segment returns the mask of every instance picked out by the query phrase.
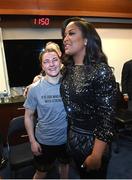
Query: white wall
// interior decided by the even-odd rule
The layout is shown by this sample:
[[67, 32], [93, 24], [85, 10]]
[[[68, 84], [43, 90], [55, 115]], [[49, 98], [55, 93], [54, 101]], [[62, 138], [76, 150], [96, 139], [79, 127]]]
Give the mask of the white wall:
[[2, 32], [0, 27], [0, 97], [4, 97], [2, 96], [8, 94], [9, 96], [10, 92], [9, 83], [7, 69], [5, 57], [3, 42], [2, 37]]
[[60, 39], [61, 37], [61, 30], [56, 28], [49, 29], [47, 28], [48, 29], [38, 28], [8, 28], [4, 29], [3, 27], [3, 39]]
[[97, 29], [98, 32], [102, 40], [103, 49], [108, 58], [109, 65], [114, 67], [115, 69], [115, 73], [116, 79], [119, 83], [121, 80], [121, 73], [124, 62], [130, 59], [132, 59], [132, 29]]
[[[97, 29], [98, 32], [102, 40], [103, 49], [108, 58], [109, 64], [109, 65], [114, 67], [115, 69], [115, 73], [116, 79], [119, 83], [121, 79], [121, 73], [122, 67], [125, 61], [132, 59], [132, 29], [116, 29], [112, 28], [106, 29], [100, 28], [102, 29]], [[61, 33], [60, 29], [54, 29], [26, 28], [5, 28], [7, 29], [3, 29], [3, 39], [61, 39]]]

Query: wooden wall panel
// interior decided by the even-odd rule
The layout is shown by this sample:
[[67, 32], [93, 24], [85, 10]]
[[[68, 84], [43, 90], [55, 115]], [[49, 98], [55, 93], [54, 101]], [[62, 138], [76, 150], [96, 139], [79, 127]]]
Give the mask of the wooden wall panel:
[[[0, 9], [6, 10], [5, 11], [5, 12], [9, 10], [13, 10], [14, 8], [14, 10], [25, 9], [37, 9], [36, 4], [37, 4], [37, 0], [0, 0]], [[1, 14], [1, 10], [0, 12]]]
[[[46, 2], [42, 0], [38, 0], [38, 5], [41, 11], [42, 10], [46, 10], [42, 12], [48, 13], [48, 10], [50, 10], [49, 12], [54, 14], [55, 15], [76, 15], [98, 17], [121, 17], [132, 18], [132, 1], [128, 0], [87, 0], [76, 0], [76, 2], [72, 1], [56, 0], [51, 0]], [[48, 15], [50, 15], [49, 13]]]
[[23, 107], [23, 103], [13, 103], [11, 104], [0, 104], [0, 112], [1, 116], [0, 127], [0, 133], [2, 134], [4, 145], [6, 142], [6, 138], [8, 129], [9, 123], [11, 120], [12, 119], [15, 117], [22, 115], [24, 115], [24, 109], [20, 109], [20, 110], [18, 109]]
[[128, 18], [132, 18], [132, 0], [82, 0], [78, 0], [74, 1], [68, 0], [21, 0], [23, 1], [17, 0], [0, 0], [0, 14], [9, 14], [30, 15], [45, 15], [66, 16], [82, 16], [101, 17], [105, 17]]

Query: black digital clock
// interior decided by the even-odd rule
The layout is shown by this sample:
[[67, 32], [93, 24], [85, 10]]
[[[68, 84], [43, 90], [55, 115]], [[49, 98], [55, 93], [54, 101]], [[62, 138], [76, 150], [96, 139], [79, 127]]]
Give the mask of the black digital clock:
[[12, 16], [6, 15], [0, 15], [0, 27], [25, 27], [42, 28], [60, 28], [63, 21], [65, 17], [61, 16], [50, 16], [40, 15], [42, 16], [38, 15], [34, 16], [30, 15], [22, 16], [24, 15], [16, 15], [18, 16], [14, 15]]
[[34, 18], [33, 21], [33, 25], [40, 26], [49, 26], [50, 24], [50, 18], [46, 17], [36, 17], [38, 18]]

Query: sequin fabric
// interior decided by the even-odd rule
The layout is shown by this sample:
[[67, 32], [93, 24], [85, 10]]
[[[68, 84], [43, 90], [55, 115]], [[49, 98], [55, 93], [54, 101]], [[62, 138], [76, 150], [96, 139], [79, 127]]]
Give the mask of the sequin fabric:
[[77, 65], [69, 67], [68, 68], [66, 75], [63, 80], [61, 85], [61, 89], [60, 89], [65, 108], [68, 116], [69, 128], [79, 128], [85, 131], [92, 132], [95, 137], [106, 142], [110, 142], [113, 136], [114, 129], [114, 125], [113, 121], [115, 105], [116, 101], [115, 102], [116, 96], [116, 84], [114, 76], [110, 68], [106, 64], [102, 63], [101, 64], [85, 65]]

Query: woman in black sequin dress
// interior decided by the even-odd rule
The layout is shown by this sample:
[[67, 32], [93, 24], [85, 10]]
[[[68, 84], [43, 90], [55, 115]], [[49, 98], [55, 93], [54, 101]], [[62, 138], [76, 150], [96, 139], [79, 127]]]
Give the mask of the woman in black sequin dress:
[[62, 32], [64, 47], [65, 51], [64, 62], [65, 67], [64, 70], [64, 74], [61, 87], [61, 93], [62, 97], [66, 110], [68, 118], [69, 123], [68, 134], [68, 149], [71, 155], [75, 161], [80, 173], [81, 178], [106, 178], [106, 171], [108, 162], [108, 158], [106, 158], [107, 152], [109, 145], [112, 140], [114, 129], [114, 125], [113, 121], [115, 105], [116, 89], [116, 84], [114, 76], [110, 68], [107, 63], [107, 59], [102, 49], [101, 40], [93, 25], [89, 23], [84, 19], [75, 17], [65, 20], [63, 25]]

